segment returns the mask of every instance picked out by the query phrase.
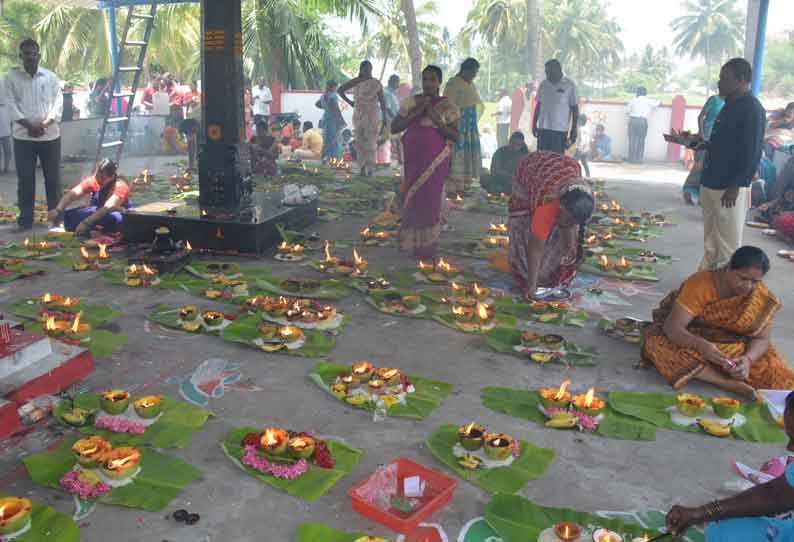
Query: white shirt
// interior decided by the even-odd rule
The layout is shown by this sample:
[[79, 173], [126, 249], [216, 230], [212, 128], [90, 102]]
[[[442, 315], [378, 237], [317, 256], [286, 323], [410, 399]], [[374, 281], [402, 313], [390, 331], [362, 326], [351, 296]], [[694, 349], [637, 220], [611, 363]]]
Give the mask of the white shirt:
[[660, 105], [660, 101], [651, 99], [646, 96], [637, 96], [628, 103], [628, 113], [630, 117], [634, 117], [648, 119], [653, 110]]
[[255, 85], [252, 90], [253, 110], [253, 115], [260, 115], [269, 116], [271, 108], [270, 103], [272, 100], [272, 93], [268, 86], [260, 87]]
[[11, 123], [8, 106], [6, 104], [6, 97], [4, 91], [4, 81], [0, 78], [0, 138], [11, 136]]
[[577, 149], [578, 153], [588, 153], [591, 149], [592, 136], [591, 123], [589, 122], [582, 126], [578, 126]]
[[501, 98], [498, 103], [497, 107], [496, 124], [509, 124], [511, 119], [512, 100], [509, 95]]
[[[63, 98], [58, 77], [52, 72], [41, 67], [32, 78], [23, 68], [13, 68], [7, 74], [5, 80], [5, 92], [11, 120], [13, 124], [13, 138], [20, 140], [43, 141], [50, 141], [60, 138], [59, 124], [61, 119], [63, 106]], [[30, 137], [26, 128], [21, 125], [16, 121], [26, 119], [33, 122], [55, 121], [45, 129], [44, 136], [37, 138]]]
[[538, 128], [542, 130], [550, 130], [569, 133], [571, 126], [571, 108], [578, 105], [579, 99], [575, 84], [568, 77], [564, 77], [556, 84], [548, 80], [542, 81], [539, 87], [537, 98], [540, 105], [540, 116], [538, 120]]

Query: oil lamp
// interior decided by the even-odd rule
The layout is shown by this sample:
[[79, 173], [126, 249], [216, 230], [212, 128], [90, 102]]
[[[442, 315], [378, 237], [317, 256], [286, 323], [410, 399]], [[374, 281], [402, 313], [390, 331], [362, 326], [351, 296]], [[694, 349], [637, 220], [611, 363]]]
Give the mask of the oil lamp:
[[300, 335], [300, 331], [297, 327], [293, 326], [281, 326], [278, 331], [280, 338], [286, 342], [295, 341]]
[[485, 429], [484, 427], [474, 422], [472, 422], [466, 425], [463, 425], [458, 428], [458, 440], [463, 448], [469, 451], [475, 451], [482, 447], [484, 441]]
[[367, 260], [360, 256], [356, 249], [357, 248], [353, 248], [353, 255], [354, 265], [356, 273], [360, 274], [366, 271], [368, 264]]
[[102, 457], [105, 453], [112, 449], [112, 445], [101, 436], [92, 436], [80, 439], [75, 442], [72, 447], [72, 451], [78, 463], [85, 468], [97, 468]]
[[607, 256], [603, 254], [598, 258], [598, 267], [605, 270], [611, 268], [613, 265], [609, 260]]
[[539, 392], [543, 406], [547, 408], [566, 408], [571, 400], [571, 394], [566, 391], [572, 380], [565, 380], [558, 389], [556, 388], [543, 388], [539, 390]]
[[506, 224], [500, 223], [496, 224], [492, 223], [489, 226], [489, 231], [493, 233], [501, 234], [505, 234], [508, 233], [508, 229]]
[[372, 363], [366, 360], [363, 360], [355, 363], [351, 366], [351, 371], [352, 375], [358, 378], [362, 381], [368, 381], [374, 373], [374, 367]]
[[473, 319], [474, 315], [474, 309], [468, 307], [464, 307], [459, 305], [452, 305], [451, 312], [454, 318], [459, 321], [469, 321]]
[[287, 451], [292, 457], [306, 459], [310, 457], [314, 453], [315, 447], [315, 441], [312, 437], [306, 436], [297, 436], [288, 440], [287, 445]]
[[625, 256], [621, 256], [619, 261], [615, 263], [615, 267], [619, 272], [624, 273], [628, 272], [632, 267], [631, 263], [626, 260]]
[[491, 289], [487, 287], [480, 287], [477, 283], [473, 283], [472, 291], [476, 297], [481, 299], [489, 296], [491, 292]]
[[334, 265], [339, 262], [339, 258], [331, 255], [330, 247], [330, 243], [327, 239], [325, 242], [325, 257], [324, 261], [328, 264]]
[[575, 395], [573, 398], [574, 407], [578, 410], [588, 415], [595, 416], [602, 412], [605, 406], [604, 401], [595, 396], [595, 388], [591, 387], [585, 395]]
[[493, 318], [493, 313], [489, 305], [484, 303], [477, 303], [476, 308], [476, 314], [478, 319], [480, 323], [484, 324], [489, 322]]
[[135, 411], [141, 418], [150, 419], [159, 415], [162, 410], [163, 396], [159, 395], [149, 395], [140, 398], [133, 402], [133, 406]]
[[594, 531], [593, 536], [593, 542], [623, 542], [623, 537], [619, 534], [615, 532], [605, 528], [601, 528]]
[[396, 368], [384, 368], [386, 367], [377, 369], [377, 375], [378, 379], [385, 381], [388, 385], [392, 385], [396, 384], [400, 382], [401, 374], [400, 370]]
[[288, 438], [288, 433], [284, 429], [277, 427], [267, 427], [263, 432], [260, 441], [260, 447], [265, 451], [273, 455], [279, 456], [284, 454], [286, 450]]
[[142, 455], [139, 450], [133, 447], [121, 447], [113, 449], [105, 454], [100, 467], [102, 474], [114, 480], [122, 480], [130, 477], [134, 472]]
[[502, 460], [506, 459], [511, 455], [513, 450], [514, 440], [511, 436], [499, 433], [488, 433], [485, 437], [484, 447], [486, 455], [491, 459], [496, 460]]
[[581, 527], [577, 524], [573, 522], [562, 522], [554, 525], [554, 531], [556, 536], [560, 542], [572, 542], [580, 537], [582, 533]]
[[29, 524], [32, 511], [32, 503], [28, 498], [8, 496], [0, 499], [0, 534], [9, 534], [14, 533], [23, 529]]
[[433, 272], [433, 265], [429, 263], [426, 263], [421, 260], [420, 259], [417, 263], [417, 269], [424, 274], [428, 274]]
[[90, 324], [81, 323], [82, 312], [78, 312], [75, 316], [72, 323], [68, 329], [69, 333], [74, 334], [79, 334], [84, 333], [90, 330], [91, 328]]

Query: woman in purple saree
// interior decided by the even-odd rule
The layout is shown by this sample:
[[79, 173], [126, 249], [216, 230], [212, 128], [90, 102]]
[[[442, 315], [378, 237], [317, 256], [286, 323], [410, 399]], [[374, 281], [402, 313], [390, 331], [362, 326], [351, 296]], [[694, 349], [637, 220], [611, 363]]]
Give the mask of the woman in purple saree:
[[444, 181], [448, 174], [451, 146], [457, 140], [460, 111], [449, 99], [439, 96], [439, 91], [442, 80], [442, 70], [436, 66], [428, 66], [422, 71], [423, 93], [406, 99], [401, 103], [399, 114], [392, 123], [392, 134], [405, 132], [402, 139], [404, 154], [404, 179], [401, 188], [403, 200], [400, 234], [400, 250], [413, 250], [415, 257], [422, 259], [435, 259], [437, 243], [441, 231], [442, 203], [444, 196]]

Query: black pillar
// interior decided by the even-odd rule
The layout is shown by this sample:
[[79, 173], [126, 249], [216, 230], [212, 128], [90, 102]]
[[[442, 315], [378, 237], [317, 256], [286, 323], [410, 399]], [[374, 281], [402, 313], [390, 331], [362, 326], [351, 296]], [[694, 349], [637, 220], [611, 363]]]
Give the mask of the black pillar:
[[248, 145], [245, 143], [244, 104], [243, 98], [244, 86], [242, 47], [241, 0], [201, 0], [202, 50], [202, 127], [199, 157], [199, 182], [200, 194], [199, 203], [204, 217], [236, 220], [245, 219], [250, 213], [251, 183]]

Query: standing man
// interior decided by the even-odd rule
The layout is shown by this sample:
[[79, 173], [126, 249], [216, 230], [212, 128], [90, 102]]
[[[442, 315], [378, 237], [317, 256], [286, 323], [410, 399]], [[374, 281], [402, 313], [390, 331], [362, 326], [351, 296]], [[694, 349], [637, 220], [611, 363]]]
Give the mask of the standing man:
[[537, 147], [539, 151], [548, 151], [564, 154], [567, 148], [577, 142], [577, 136], [579, 113], [578, 96], [575, 84], [569, 79], [563, 76], [562, 67], [558, 60], [552, 59], [545, 63], [546, 79], [540, 84], [532, 127], [533, 136], [537, 138]]
[[463, 194], [473, 184], [478, 184], [482, 167], [482, 163], [478, 122], [483, 110], [483, 104], [474, 81], [478, 74], [480, 66], [479, 62], [473, 58], [468, 58], [462, 62], [459, 74], [449, 79], [444, 89], [443, 95], [459, 108], [461, 115], [458, 138], [453, 148], [450, 163], [449, 173], [446, 183], [446, 194], [451, 195]]
[[272, 95], [271, 91], [267, 85], [264, 76], [258, 80], [258, 84], [252, 89], [253, 111], [253, 121], [255, 125], [261, 122], [269, 124], [269, 119], [272, 100]]
[[500, 99], [497, 105], [497, 111], [492, 115], [496, 118], [497, 136], [497, 143], [499, 148], [507, 146], [510, 135], [510, 126], [512, 106], [512, 100], [506, 89], [503, 89], [500, 93]]
[[767, 114], [758, 100], [750, 94], [752, 71], [751, 65], [744, 58], [734, 58], [726, 63], [719, 73], [719, 94], [725, 98], [725, 105], [716, 119], [710, 140], [706, 142], [701, 139], [697, 142], [697, 148], [706, 150], [705, 163], [701, 178], [700, 202], [703, 210], [704, 226], [704, 256], [700, 270], [715, 270], [727, 264], [731, 256], [742, 244], [742, 235], [748, 206], [749, 188], [760, 161]]
[[647, 97], [647, 88], [640, 86], [636, 92], [636, 97], [629, 102], [628, 106], [629, 125], [628, 129], [629, 139], [629, 147], [628, 162], [639, 164], [644, 161], [645, 142], [648, 129], [648, 120], [654, 109], [660, 105], [660, 101], [651, 99]]
[[6, 77], [6, 90], [11, 121], [13, 122], [13, 142], [18, 182], [18, 204], [20, 211], [18, 222], [20, 230], [32, 229], [36, 184], [35, 164], [40, 160], [44, 176], [49, 211], [57, 206], [61, 196], [60, 167], [61, 145], [59, 123], [61, 119], [63, 100], [58, 77], [50, 71], [39, 67], [40, 48], [37, 42], [28, 38], [20, 44], [20, 57], [23, 67], [10, 70]]

